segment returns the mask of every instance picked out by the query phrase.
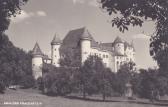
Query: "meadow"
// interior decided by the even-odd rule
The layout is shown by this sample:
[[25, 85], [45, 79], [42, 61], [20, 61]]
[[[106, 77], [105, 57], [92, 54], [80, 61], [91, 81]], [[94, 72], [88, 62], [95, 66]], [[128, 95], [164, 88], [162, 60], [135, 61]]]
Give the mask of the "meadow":
[[[85, 100], [74, 98], [66, 97], [53, 97], [44, 95], [39, 92], [39, 91], [31, 89], [25, 90], [11, 90], [7, 89], [5, 94], [0, 94], [0, 107], [167, 107], [168, 105], [167, 103], [160, 103], [156, 102], [153, 104], [147, 100], [143, 99], [138, 99], [134, 101], [130, 101], [123, 98], [113, 98], [107, 99], [106, 103], [100, 100], [95, 100], [91, 99]], [[24, 104], [11, 104], [13, 105], [7, 104], [5, 106], [4, 102], [14, 102], [21, 103], [21, 102]], [[22, 102], [31, 103], [29, 102], [34, 102], [34, 104], [30, 105], [32, 104], [27, 105]]]

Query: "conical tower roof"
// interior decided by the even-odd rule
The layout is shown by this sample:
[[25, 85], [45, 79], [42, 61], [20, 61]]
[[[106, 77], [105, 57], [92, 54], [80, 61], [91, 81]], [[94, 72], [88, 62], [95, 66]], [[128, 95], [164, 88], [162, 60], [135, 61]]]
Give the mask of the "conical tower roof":
[[114, 41], [114, 44], [120, 43], [124, 43], [124, 42], [118, 35]]
[[55, 45], [60, 44], [62, 43], [61, 39], [55, 34], [55, 35], [51, 43], [51, 45]]
[[37, 42], [36, 43], [33, 49], [32, 55], [43, 55], [43, 54]]
[[82, 27], [84, 28], [80, 28], [83, 30], [81, 35], [81, 39], [86, 39], [91, 40], [92, 39], [91, 35], [86, 27]]

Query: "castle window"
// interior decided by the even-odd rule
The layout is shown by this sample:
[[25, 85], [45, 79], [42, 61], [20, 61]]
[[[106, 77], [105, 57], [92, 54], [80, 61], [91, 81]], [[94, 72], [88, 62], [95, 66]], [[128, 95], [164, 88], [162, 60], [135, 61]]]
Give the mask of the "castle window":
[[55, 57], [57, 57], [56, 54]]
[[105, 58], [105, 55], [103, 55], [103, 58]]
[[106, 55], [106, 58], [108, 58], [108, 55]]
[[119, 64], [118, 60], [117, 62], [117, 66]]
[[117, 58], [118, 60], [118, 55]]
[[55, 50], [56, 52], [56, 49]]

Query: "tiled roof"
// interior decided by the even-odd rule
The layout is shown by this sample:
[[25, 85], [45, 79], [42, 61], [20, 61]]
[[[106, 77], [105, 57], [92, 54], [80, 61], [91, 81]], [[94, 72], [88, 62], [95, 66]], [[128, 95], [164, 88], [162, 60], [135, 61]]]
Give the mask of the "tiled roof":
[[60, 38], [55, 34], [55, 35], [51, 43], [51, 45], [61, 44], [62, 42]]
[[89, 32], [86, 28], [87, 27], [82, 27], [84, 28], [81, 28], [69, 31], [69, 32], [66, 36], [63, 41], [63, 43], [61, 47], [61, 49], [74, 48], [80, 46], [80, 43], [81, 39], [87, 39], [91, 41], [91, 47], [96, 48], [103, 50], [111, 51], [113, 50], [111, 45], [113, 44], [111, 43], [100, 43], [96, 42]]
[[92, 48], [96, 48], [101, 50], [113, 52], [114, 50], [114, 45], [117, 43], [123, 43], [127, 46], [129, 45], [130, 47], [130, 44], [126, 42], [125, 42], [119, 37], [118, 37], [113, 41], [115, 42], [107, 43], [100, 43], [96, 42], [92, 36], [86, 28], [87, 27], [82, 27], [84, 28], [81, 28], [69, 31], [65, 38], [64, 38], [63, 42], [61, 46], [61, 50], [73, 49], [79, 47], [80, 45], [80, 44], [81, 39], [87, 39], [91, 41], [91, 46]]
[[124, 46], [125, 51], [127, 47], [131, 47], [131, 45], [127, 42], [125, 40], [124, 45]]
[[96, 42], [88, 31], [84, 26], [83, 28], [81, 28], [69, 31], [65, 38], [64, 37], [63, 44], [62, 43], [63, 47], [68, 47], [66, 46], [70, 47], [74, 47], [72, 48], [77, 47], [81, 44], [80, 43], [81, 39], [89, 39], [91, 41], [91, 45], [95, 47], [97, 47], [98, 44]]
[[124, 42], [118, 35], [114, 41], [114, 44], [119, 43], [124, 43]]
[[87, 28], [86, 30], [86, 27], [83, 27], [82, 29], [81, 27], [82, 32], [81, 39], [85, 39], [92, 40], [92, 37]]
[[37, 42], [36, 43], [33, 49], [32, 55], [43, 55], [43, 54]]
[[114, 51], [113, 48], [113, 43], [100, 43], [99, 45], [100, 49], [105, 50], [112, 52]]

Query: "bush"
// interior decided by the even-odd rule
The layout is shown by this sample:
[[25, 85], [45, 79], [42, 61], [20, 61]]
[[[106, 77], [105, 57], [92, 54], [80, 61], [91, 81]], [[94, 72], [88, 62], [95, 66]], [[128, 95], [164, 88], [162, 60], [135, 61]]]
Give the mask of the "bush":
[[0, 93], [4, 93], [5, 87], [5, 83], [2, 81], [0, 81]]
[[33, 76], [29, 75], [28, 76], [22, 77], [22, 82], [21, 80], [20, 85], [23, 87], [21, 88], [25, 88], [24, 89], [33, 87], [35, 85], [35, 81]]
[[5, 83], [6, 76], [2, 74], [0, 74], [0, 93], [4, 93], [5, 87], [6, 85], [7, 87], [7, 83]]
[[43, 91], [44, 90], [44, 86], [42, 77], [39, 77], [36, 81], [37, 85], [36, 83], [37, 86], [36, 86], [38, 89]]
[[50, 71], [46, 73], [43, 79], [44, 81], [44, 91], [46, 92], [43, 92], [49, 95], [65, 95], [71, 92], [72, 91], [71, 82], [71, 72], [69, 68], [55, 68], [54, 71]]

